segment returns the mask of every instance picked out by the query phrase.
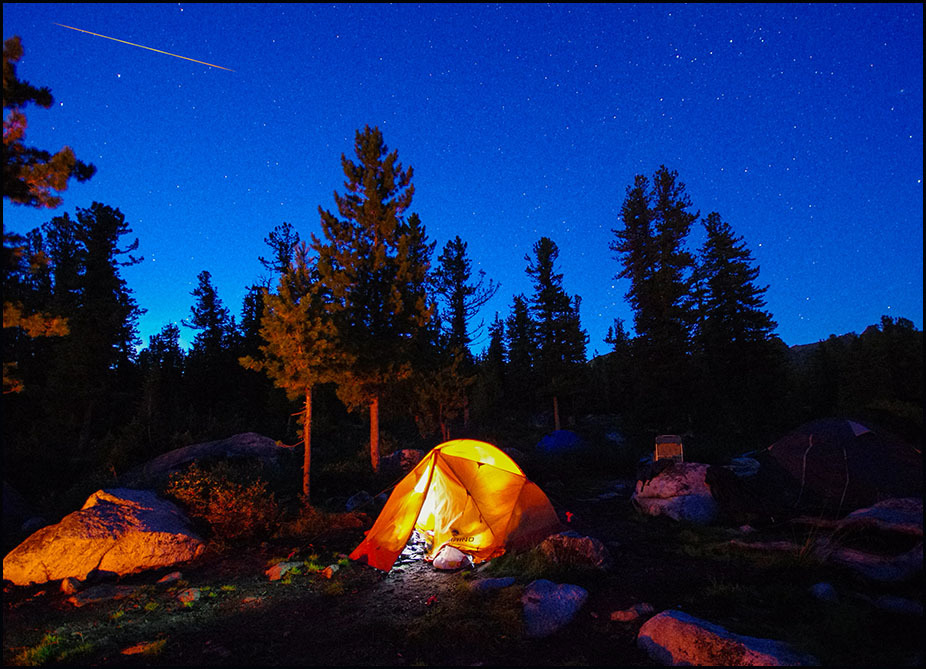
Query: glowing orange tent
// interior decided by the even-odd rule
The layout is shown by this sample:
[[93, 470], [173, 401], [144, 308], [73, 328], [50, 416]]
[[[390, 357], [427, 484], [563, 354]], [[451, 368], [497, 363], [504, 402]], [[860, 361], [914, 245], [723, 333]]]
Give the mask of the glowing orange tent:
[[495, 446], [480, 441], [461, 439], [447, 442], [434, 448], [396, 486], [367, 536], [349, 557], [388, 572], [408, 542], [414, 528], [425, 535], [431, 544], [426, 559], [432, 559], [444, 546], [449, 544], [470, 555], [477, 563], [502, 554], [509, 548], [524, 547], [543, 539], [560, 528], [560, 522], [549, 500], [537, 485], [528, 480], [523, 472], [511, 458]]

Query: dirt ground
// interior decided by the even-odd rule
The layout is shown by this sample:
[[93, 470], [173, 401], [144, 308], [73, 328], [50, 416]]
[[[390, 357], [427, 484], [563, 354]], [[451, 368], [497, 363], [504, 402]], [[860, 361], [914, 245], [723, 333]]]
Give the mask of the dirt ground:
[[[819, 657], [823, 665], [922, 665], [921, 617], [876, 615], [864, 603], [871, 586], [811, 563], [733, 559], [723, 548], [738, 531], [732, 528], [692, 528], [665, 519], [640, 517], [631, 507], [628, 488], [603, 482], [578, 491], [557, 491], [554, 502], [568, 529], [601, 539], [615, 558], [610, 570], [552, 574], [588, 589], [590, 598], [570, 625], [546, 639], [526, 639], [520, 626], [520, 590], [535, 576], [519, 572], [519, 563], [506, 556], [470, 571], [438, 572], [425, 562], [405, 564], [387, 574], [345, 561], [330, 578], [310, 572], [272, 583], [264, 573], [270, 564], [285, 558], [332, 564], [361, 540], [360, 530], [331, 536], [311, 546], [271, 543], [210, 553], [195, 563], [179, 567], [183, 580], [168, 585], [155, 582], [169, 570], [124, 578], [118, 584], [136, 588], [128, 598], [75, 607], [54, 586], [5, 589], [3, 610], [4, 664], [55, 662], [83, 665], [251, 665], [382, 666], [413, 665], [475, 666], [650, 665], [654, 664], [636, 645], [636, 633], [645, 618], [625, 623], [611, 620], [611, 613], [646, 601], [657, 611], [678, 608], [724, 625], [735, 632], [787, 641]], [[807, 587], [824, 579], [846, 595], [842, 604], [828, 609], [807, 595]], [[467, 586], [475, 577], [514, 574], [518, 583], [499, 592], [476, 594]], [[201, 599], [184, 605], [177, 597], [186, 588], [198, 588]], [[922, 597], [922, 581], [903, 588]]]

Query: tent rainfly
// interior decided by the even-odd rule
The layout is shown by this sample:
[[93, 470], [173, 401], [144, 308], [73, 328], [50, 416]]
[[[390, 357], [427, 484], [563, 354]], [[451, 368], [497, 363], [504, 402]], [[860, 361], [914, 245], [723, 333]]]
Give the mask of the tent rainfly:
[[433, 559], [445, 545], [451, 545], [468, 554], [477, 563], [501, 555], [508, 549], [522, 548], [540, 541], [560, 529], [560, 522], [549, 500], [537, 485], [529, 481], [517, 464], [504, 452], [488, 443], [466, 439], [448, 441], [434, 448], [397, 484], [376, 521], [363, 540], [349, 557], [384, 571], [390, 570], [416, 528], [431, 544], [425, 559]]
[[823, 419], [806, 423], [753, 457], [761, 463], [759, 478], [765, 469], [769, 471], [768, 481], [777, 496], [794, 508], [811, 509], [827, 509], [839, 514], [873, 504], [884, 499], [922, 496], [922, 453], [909, 444], [857, 421], [842, 419]]

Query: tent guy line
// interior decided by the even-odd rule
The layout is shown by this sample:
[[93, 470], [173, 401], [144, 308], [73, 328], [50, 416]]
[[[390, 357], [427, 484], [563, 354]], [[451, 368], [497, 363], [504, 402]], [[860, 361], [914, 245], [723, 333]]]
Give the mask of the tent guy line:
[[172, 53], [108, 36], [55, 22], [55, 25], [76, 31], [110, 40], [148, 50], [158, 53], [186, 60], [211, 67], [231, 72], [234, 72], [235, 70], [217, 65]]

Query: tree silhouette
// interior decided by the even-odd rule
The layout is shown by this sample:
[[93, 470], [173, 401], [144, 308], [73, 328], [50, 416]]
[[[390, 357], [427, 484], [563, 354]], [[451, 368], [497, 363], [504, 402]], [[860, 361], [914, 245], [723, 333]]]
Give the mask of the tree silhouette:
[[334, 193], [337, 215], [320, 207], [322, 239], [313, 235], [311, 249], [318, 254], [317, 266], [320, 280], [326, 287], [329, 296], [328, 311], [335, 318], [342, 348], [353, 361], [351, 366], [342, 370], [337, 382], [339, 398], [350, 408], [368, 407], [370, 418], [370, 456], [374, 472], [379, 470], [379, 400], [385, 390], [411, 374], [416, 339], [433, 315], [434, 309], [428, 300], [426, 281], [433, 244], [428, 244], [424, 228], [416, 215], [405, 215], [411, 204], [414, 188], [411, 182], [412, 170], [403, 168], [395, 151], [389, 152], [378, 129], [367, 127], [356, 133], [355, 144], [356, 163], [342, 155], [345, 194]]
[[[55, 154], [25, 145], [26, 116], [23, 110], [30, 103], [46, 109], [52, 106], [53, 98], [48, 87], [37, 88], [17, 77], [16, 65], [23, 55], [21, 38], [14, 36], [5, 41], [3, 47], [3, 197], [14, 204], [38, 208], [55, 208], [61, 204], [62, 198], [54, 193], [64, 191], [70, 178], [86, 182], [95, 172], [94, 166], [77, 161], [72, 150], [66, 147]], [[66, 318], [30, 304], [36, 293], [25, 289], [32, 281], [29, 276], [45, 271], [47, 258], [37, 244], [29, 244], [27, 238], [3, 230], [3, 336], [4, 340], [3, 393], [22, 392], [24, 382], [14, 371], [18, 364], [13, 358], [21, 348], [22, 338], [65, 336], [69, 331]]]
[[438, 258], [438, 264], [435, 270], [435, 290], [442, 300], [443, 306], [441, 313], [442, 319], [446, 324], [447, 345], [452, 349], [457, 349], [467, 355], [472, 340], [469, 324], [483, 306], [498, 292], [500, 285], [489, 279], [487, 284], [484, 270], [478, 270], [478, 279], [472, 283], [472, 261], [467, 255], [467, 244], [458, 235], [447, 242]]
[[22, 56], [23, 51], [20, 38], [15, 36], [5, 40], [3, 48], [3, 104], [4, 112], [3, 131], [4, 153], [3, 176], [3, 194], [10, 202], [37, 208], [57, 208], [63, 200], [58, 193], [65, 191], [71, 177], [82, 183], [92, 177], [96, 170], [94, 166], [77, 160], [72, 149], [66, 146], [54, 154], [25, 144], [26, 116], [23, 109], [31, 103], [48, 110], [54, 102], [49, 87], [37, 88], [17, 77], [16, 64]]
[[532, 246], [533, 256], [524, 256], [528, 264], [526, 271], [534, 287], [534, 292], [530, 302], [536, 345], [535, 371], [539, 377], [546, 393], [553, 399], [554, 429], [560, 430], [559, 397], [576, 392], [579, 368], [585, 361], [587, 336], [580, 326], [579, 314], [580, 298], [570, 298], [563, 288], [562, 274], [555, 270], [559, 252], [557, 245], [547, 237], [543, 237]]
[[652, 182], [642, 175], [636, 175], [633, 186], [628, 187], [621, 211], [621, 227], [614, 230], [615, 238], [610, 247], [621, 267], [617, 277], [629, 279], [628, 300], [634, 311], [635, 347], [645, 386], [639, 395], [647, 397], [635, 413], [657, 430], [680, 429], [690, 423], [694, 376], [690, 356], [691, 336], [695, 323], [695, 312], [692, 294], [694, 259], [685, 247], [685, 241], [698, 214], [690, 212], [691, 202], [676, 173], [662, 166], [654, 174]]
[[756, 286], [759, 271], [745, 243], [715, 211], [704, 219], [706, 237], [699, 254], [700, 260], [696, 274], [699, 323], [696, 335], [696, 354], [701, 372], [700, 396], [708, 401], [701, 410], [703, 422], [712, 424], [717, 432], [726, 431], [733, 440], [762, 424], [761, 416], [778, 403], [781, 395], [779, 347], [773, 336], [775, 324], [765, 307], [763, 296], [767, 288]]
[[511, 312], [506, 319], [504, 332], [508, 363], [507, 368], [507, 383], [506, 388], [509, 399], [509, 406], [514, 410], [522, 413], [532, 407], [536, 393], [535, 378], [535, 362], [537, 355], [535, 331], [535, 324], [531, 317], [527, 300], [521, 293], [513, 297]]

